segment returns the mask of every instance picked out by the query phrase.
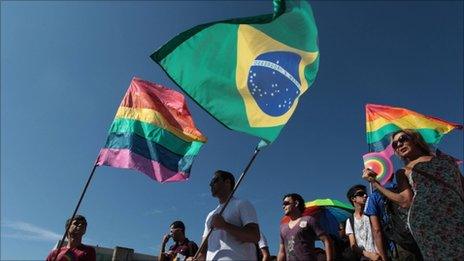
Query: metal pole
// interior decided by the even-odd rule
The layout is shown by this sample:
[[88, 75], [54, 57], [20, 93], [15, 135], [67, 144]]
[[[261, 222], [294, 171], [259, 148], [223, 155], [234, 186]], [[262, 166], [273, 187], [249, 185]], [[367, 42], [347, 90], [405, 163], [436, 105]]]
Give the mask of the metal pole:
[[66, 237], [66, 236], [74, 218], [79, 208], [83, 198], [89, 185], [92, 178], [94, 174], [97, 164], [95, 163], [87, 181], [83, 190], [80, 197], [75, 209], [71, 217], [69, 224], [67, 224], [65, 231], [61, 240], [58, 245], [56, 254], [55, 255], [52, 260], [56, 260], [60, 252], [60, 250]]
[[[219, 215], [222, 215], [225, 209], [228, 205], [235, 192], [252, 164], [260, 150], [261, 149], [257, 146], [255, 149], [253, 154], [250, 160], [242, 173], [239, 178], [236, 184], [219, 213]], [[210, 228], [207, 235], [203, 240], [199, 248], [195, 254], [193, 258], [195, 260], [200, 252], [202, 252], [203, 247], [204, 248], [207, 241], [212, 232], [213, 228]]]

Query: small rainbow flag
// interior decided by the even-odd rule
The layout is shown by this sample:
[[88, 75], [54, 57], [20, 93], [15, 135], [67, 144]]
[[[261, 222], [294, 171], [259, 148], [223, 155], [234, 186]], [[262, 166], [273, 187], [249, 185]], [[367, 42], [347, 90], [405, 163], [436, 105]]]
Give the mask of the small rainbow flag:
[[188, 179], [192, 164], [201, 147], [206, 140], [200, 131], [196, 128], [186, 104], [184, 96], [180, 93], [162, 86], [134, 77], [119, 107], [114, 120], [110, 128], [108, 138], [97, 159], [97, 166], [105, 165], [119, 168], [134, 169], [139, 171], [160, 182], [182, 181]]
[[384, 151], [390, 143], [390, 137], [392, 133], [402, 129], [414, 129], [419, 132], [427, 143], [433, 146], [439, 143], [444, 134], [445, 134], [456, 128], [458, 129], [462, 129], [463, 125], [458, 124], [442, 120], [434, 117], [423, 115], [413, 111], [403, 108], [372, 104], [366, 104], [366, 126], [367, 142], [369, 146], [369, 151]]

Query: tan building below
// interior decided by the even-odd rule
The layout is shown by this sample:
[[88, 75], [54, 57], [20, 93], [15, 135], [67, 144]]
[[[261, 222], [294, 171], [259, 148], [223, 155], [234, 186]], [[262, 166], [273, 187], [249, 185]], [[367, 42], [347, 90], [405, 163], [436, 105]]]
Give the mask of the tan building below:
[[[148, 255], [147, 254], [135, 253], [134, 249], [117, 246], [114, 248], [109, 248], [97, 246], [89, 245], [95, 248], [96, 254], [96, 261], [158, 261], [158, 256]], [[53, 247], [56, 249], [60, 241]], [[66, 240], [63, 245], [68, 244]]]

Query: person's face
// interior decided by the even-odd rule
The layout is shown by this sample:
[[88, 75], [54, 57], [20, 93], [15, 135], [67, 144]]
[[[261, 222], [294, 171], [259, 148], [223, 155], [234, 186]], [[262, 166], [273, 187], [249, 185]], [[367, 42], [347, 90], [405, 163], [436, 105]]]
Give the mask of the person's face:
[[342, 238], [346, 236], [345, 227], [341, 222], [339, 225], [339, 234], [340, 238]]
[[87, 226], [85, 222], [81, 220], [73, 220], [71, 223], [68, 233], [68, 236], [75, 238], [76, 237], [81, 237], [85, 234], [86, 230], [86, 226]]
[[404, 158], [411, 154], [413, 152], [414, 152], [415, 147], [411, 137], [407, 134], [403, 132], [402, 132], [395, 134], [392, 140], [392, 147], [397, 155]]
[[178, 241], [182, 238], [184, 234], [182, 229], [180, 228], [173, 228], [171, 225], [170, 232], [170, 233], [174, 241]]
[[353, 199], [354, 203], [357, 203], [361, 205], [365, 205], [365, 204], [367, 200], [367, 193], [363, 190], [359, 190], [354, 194]]
[[298, 210], [298, 202], [293, 200], [291, 197], [285, 197], [282, 203], [282, 207], [285, 215], [289, 215], [293, 213]]
[[219, 174], [215, 174], [213, 178], [210, 183], [211, 192], [213, 197], [217, 197], [220, 193], [224, 191], [228, 185], [226, 184], [227, 182], [222, 179]]

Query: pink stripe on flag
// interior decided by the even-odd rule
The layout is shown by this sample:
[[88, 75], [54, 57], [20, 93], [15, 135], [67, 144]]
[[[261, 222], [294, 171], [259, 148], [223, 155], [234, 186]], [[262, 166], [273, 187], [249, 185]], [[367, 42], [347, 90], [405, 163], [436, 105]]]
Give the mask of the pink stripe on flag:
[[151, 178], [158, 181], [162, 183], [167, 182], [183, 181], [188, 179], [188, 174], [181, 172], [176, 172], [166, 168], [158, 162], [145, 158], [133, 152], [128, 149], [106, 149], [101, 149], [96, 165], [100, 166], [104, 165], [113, 167], [129, 169], [134, 169], [139, 171], [145, 174]]

